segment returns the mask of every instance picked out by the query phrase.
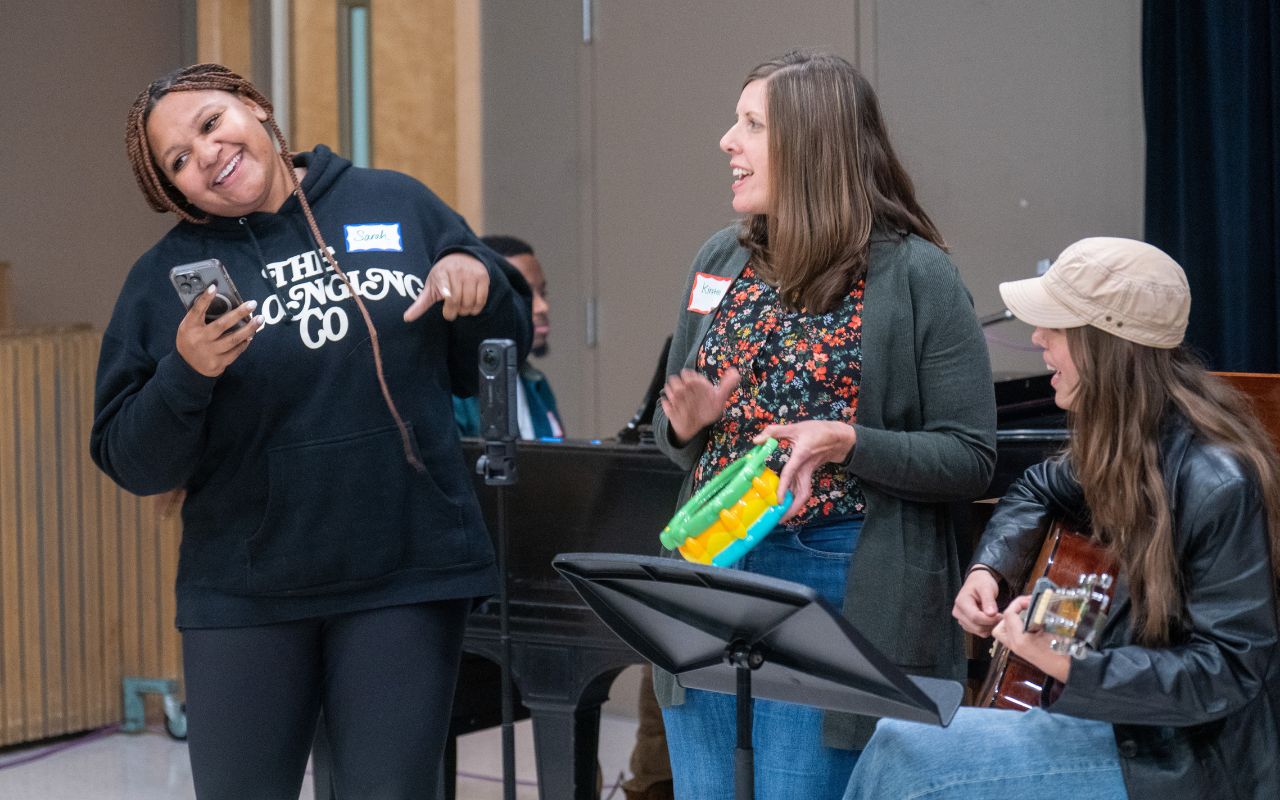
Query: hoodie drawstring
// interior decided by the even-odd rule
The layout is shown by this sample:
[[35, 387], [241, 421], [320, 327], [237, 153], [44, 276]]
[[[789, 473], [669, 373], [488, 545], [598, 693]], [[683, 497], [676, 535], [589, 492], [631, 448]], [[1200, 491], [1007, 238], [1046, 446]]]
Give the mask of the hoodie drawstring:
[[237, 221], [247, 234], [262, 266], [260, 274], [272, 293], [281, 304], [282, 320], [287, 324], [292, 322], [292, 316], [288, 313], [287, 300], [277, 283], [268, 274], [266, 259], [259, 242], [250, 225], [245, 217], [240, 217]]

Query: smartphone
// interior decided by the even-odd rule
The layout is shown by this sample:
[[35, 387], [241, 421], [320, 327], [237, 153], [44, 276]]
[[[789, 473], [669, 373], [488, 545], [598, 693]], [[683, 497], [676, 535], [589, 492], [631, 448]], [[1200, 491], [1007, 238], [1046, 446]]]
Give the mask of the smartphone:
[[[217, 258], [180, 265], [170, 269], [170, 279], [185, 308], [189, 309], [194, 301], [211, 285], [217, 286], [216, 293], [206, 310], [205, 320], [206, 324], [215, 320], [243, 303], [242, 299], [224, 266]], [[247, 324], [247, 319], [242, 319], [230, 330], [235, 330]]]

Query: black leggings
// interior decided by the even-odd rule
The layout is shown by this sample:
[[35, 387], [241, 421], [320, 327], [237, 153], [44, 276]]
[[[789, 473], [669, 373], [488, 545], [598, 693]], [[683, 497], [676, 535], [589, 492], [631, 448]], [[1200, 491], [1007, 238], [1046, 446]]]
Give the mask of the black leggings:
[[407, 606], [398, 606], [308, 620], [244, 628], [190, 629], [182, 631], [189, 752], [198, 800], [297, 800], [321, 707], [332, 750], [334, 787], [337, 797], [383, 800], [434, 797], [448, 727], [469, 600], [461, 599]]

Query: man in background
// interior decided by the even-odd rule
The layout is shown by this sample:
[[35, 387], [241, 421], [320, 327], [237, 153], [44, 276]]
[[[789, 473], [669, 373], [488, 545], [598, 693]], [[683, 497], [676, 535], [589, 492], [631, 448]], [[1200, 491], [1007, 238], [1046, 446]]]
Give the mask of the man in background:
[[[481, 237], [482, 242], [503, 257], [521, 273], [532, 290], [533, 339], [530, 356], [543, 357], [548, 351], [549, 315], [545, 275], [532, 247], [526, 242], [513, 236], [492, 235]], [[544, 374], [527, 361], [520, 366], [517, 384], [517, 417], [521, 439], [562, 438], [564, 434], [554, 395]], [[480, 432], [480, 419], [477, 399], [454, 397], [454, 416], [462, 436], [478, 436]]]

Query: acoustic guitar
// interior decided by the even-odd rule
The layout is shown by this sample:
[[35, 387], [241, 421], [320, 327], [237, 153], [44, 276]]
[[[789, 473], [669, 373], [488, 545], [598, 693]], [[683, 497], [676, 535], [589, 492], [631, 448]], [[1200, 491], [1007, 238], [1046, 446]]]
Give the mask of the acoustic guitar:
[[[1081, 657], [1087, 649], [1096, 645], [1109, 609], [1116, 572], [1114, 565], [1103, 547], [1084, 534], [1059, 521], [1052, 525], [1030, 575], [1036, 581], [1031, 591], [1032, 600], [1024, 616], [1027, 631], [1045, 631], [1053, 635], [1052, 646], [1055, 652]], [[1023, 711], [1038, 707], [1048, 676], [998, 642], [992, 649], [992, 662], [975, 702], [977, 706]]]

